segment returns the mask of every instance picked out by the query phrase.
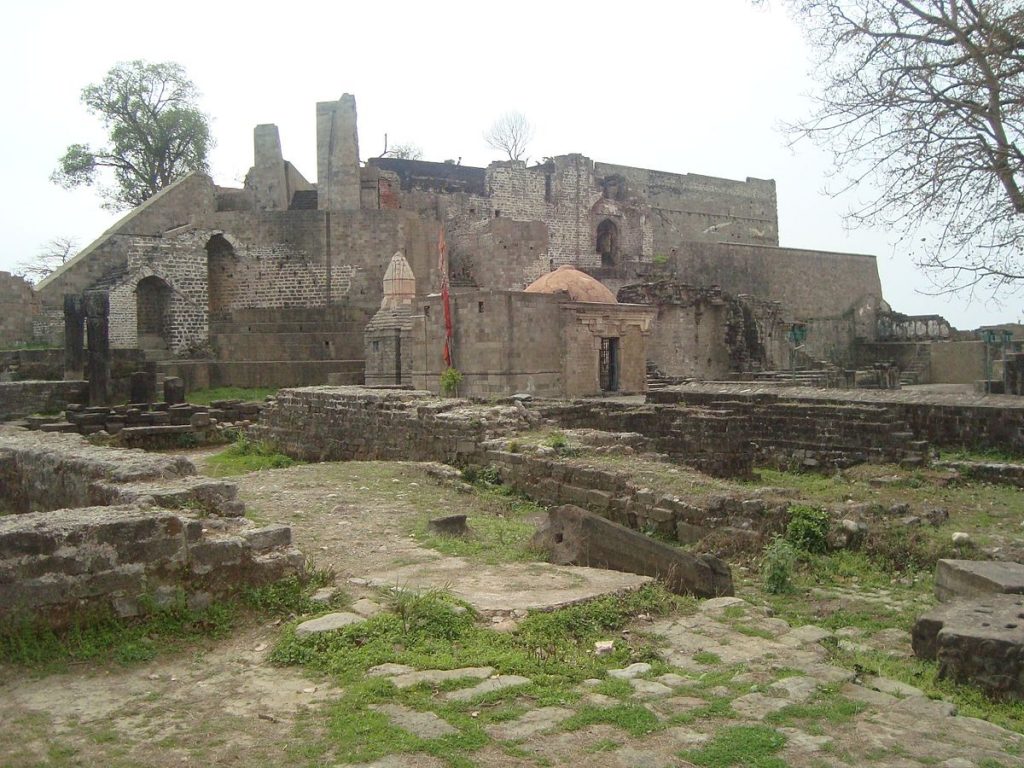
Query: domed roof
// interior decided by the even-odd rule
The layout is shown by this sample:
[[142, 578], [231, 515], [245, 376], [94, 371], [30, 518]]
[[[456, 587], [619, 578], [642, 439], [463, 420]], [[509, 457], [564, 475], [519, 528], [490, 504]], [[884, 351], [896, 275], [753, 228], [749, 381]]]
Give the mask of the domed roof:
[[541, 293], [550, 293], [567, 292], [572, 301], [581, 302], [613, 304], [617, 303], [616, 298], [608, 288], [592, 277], [570, 265], [564, 265], [538, 279], [525, 289], [526, 292]]

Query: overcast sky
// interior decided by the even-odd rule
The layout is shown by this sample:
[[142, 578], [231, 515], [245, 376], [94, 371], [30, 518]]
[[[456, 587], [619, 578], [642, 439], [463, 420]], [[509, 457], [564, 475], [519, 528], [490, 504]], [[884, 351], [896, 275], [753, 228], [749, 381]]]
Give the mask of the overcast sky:
[[[385, 131], [392, 142], [415, 142], [428, 160], [462, 159], [463, 164], [483, 166], [498, 156], [484, 144], [482, 133], [502, 111], [521, 110], [536, 127], [530, 158], [578, 152], [597, 160], [680, 173], [692, 172], [729, 178], [771, 178], [777, 181], [781, 246], [876, 254], [885, 296], [897, 312], [942, 314], [960, 328], [1023, 319], [1019, 297], [995, 302], [922, 295], [931, 285], [911, 264], [891, 232], [844, 229], [842, 214], [857, 201], [827, 197], [827, 158], [809, 145], [789, 148], [779, 123], [806, 115], [813, 83], [801, 34], [779, 9], [755, 9], [745, 0], [677, 0], [673, 2], [407, 2], [249, 2], [176, 0], [172, 3], [40, 1], [5, 5], [0, 33], [0, 65], [6, 117], [0, 124], [3, 182], [0, 191], [0, 269], [11, 270], [54, 237], [73, 237], [84, 247], [115, 220], [92, 189], [65, 191], [47, 180], [68, 143], [104, 141], [100, 125], [80, 104], [81, 87], [100, 80], [114, 63], [138, 58], [181, 62], [201, 91], [201, 107], [211, 118], [216, 145], [210, 158], [212, 175], [219, 185], [238, 186], [252, 162], [252, 128], [261, 122], [279, 125], [285, 155], [312, 181], [315, 177], [315, 102], [356, 94], [362, 159], [381, 154]], [[806, 279], [829, 280], [826, 272]]]

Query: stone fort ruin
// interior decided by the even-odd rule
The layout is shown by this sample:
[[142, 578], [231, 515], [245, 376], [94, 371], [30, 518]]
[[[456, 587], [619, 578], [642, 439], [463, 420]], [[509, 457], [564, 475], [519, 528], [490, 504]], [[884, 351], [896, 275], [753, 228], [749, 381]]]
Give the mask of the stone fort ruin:
[[[109, 307], [106, 319], [111, 350], [140, 349], [162, 374], [182, 376], [188, 387], [363, 383], [412, 383], [437, 389], [437, 345], [438, 235], [443, 224], [448, 246], [453, 313], [466, 321], [456, 323], [453, 342], [467, 394], [497, 394], [534, 388], [540, 394], [591, 394], [593, 389], [529, 368], [530, 350], [511, 336], [521, 321], [540, 335], [566, 336], [565, 328], [590, 326], [585, 342], [597, 366], [609, 358], [609, 339], [622, 338], [610, 314], [634, 314], [648, 366], [668, 377], [721, 378], [731, 373], [790, 368], [816, 359], [852, 366], [856, 347], [893, 336], [901, 326], [884, 301], [874, 256], [780, 247], [774, 181], [749, 178], [743, 181], [648, 170], [593, 161], [579, 154], [558, 155], [531, 166], [519, 161], [494, 162], [485, 168], [382, 157], [360, 163], [355, 98], [317, 104], [317, 184], [310, 183], [283, 155], [276, 125], [255, 127], [255, 159], [242, 188], [220, 187], [204, 174], [191, 173], [135, 209], [38, 286], [31, 311], [34, 338], [57, 343], [84, 318], [65, 320], [65, 297], [103, 294]], [[576, 267], [618, 294], [619, 307], [567, 309], [521, 291], [562, 265]], [[384, 299], [385, 273], [398, 253], [415, 292], [399, 301]], [[635, 360], [617, 379], [623, 390], [643, 391]], [[803, 328], [800, 345], [791, 341], [793, 327]], [[602, 368], [601, 390], [612, 380]]]

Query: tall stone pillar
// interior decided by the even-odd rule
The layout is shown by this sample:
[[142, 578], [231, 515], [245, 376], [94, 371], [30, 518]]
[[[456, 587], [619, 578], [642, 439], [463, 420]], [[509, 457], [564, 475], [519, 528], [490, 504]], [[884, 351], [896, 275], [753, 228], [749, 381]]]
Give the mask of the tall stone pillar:
[[355, 97], [345, 93], [338, 102], [318, 102], [317, 107], [317, 174], [318, 206], [319, 210], [352, 211], [359, 210], [361, 191]]
[[101, 292], [84, 293], [84, 308], [88, 341], [88, 347], [86, 373], [89, 385], [89, 405], [107, 405], [110, 394], [110, 358], [109, 335], [109, 295]]
[[287, 178], [278, 127], [272, 124], [260, 124], [254, 128], [254, 165], [246, 179], [246, 187], [252, 190], [255, 196], [257, 207], [261, 210], [287, 210], [289, 206]]
[[77, 294], [66, 294], [63, 298], [64, 324], [64, 380], [80, 380], [84, 378], [85, 353], [84, 348], [85, 318], [82, 296]]

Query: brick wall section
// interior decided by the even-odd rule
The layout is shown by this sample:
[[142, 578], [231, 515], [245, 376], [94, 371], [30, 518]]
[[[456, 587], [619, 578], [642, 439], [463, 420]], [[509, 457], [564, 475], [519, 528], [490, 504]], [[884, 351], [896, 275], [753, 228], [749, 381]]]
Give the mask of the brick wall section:
[[88, 395], [88, 386], [86, 381], [39, 381], [27, 380], [14, 382], [0, 382], [0, 421], [15, 419], [37, 413], [47, 413], [61, 410], [69, 404], [86, 402]]
[[176, 513], [123, 505], [0, 516], [0, 621], [13, 622], [28, 616], [52, 626], [64, 626], [76, 616], [98, 609], [110, 609], [118, 616], [133, 616], [144, 611], [140, 598], [151, 597], [159, 604], [174, 600], [182, 590], [191, 601], [227, 595], [243, 587], [265, 584], [302, 571], [304, 557], [292, 547], [289, 527], [240, 530], [237, 535], [205, 534], [202, 521]]

